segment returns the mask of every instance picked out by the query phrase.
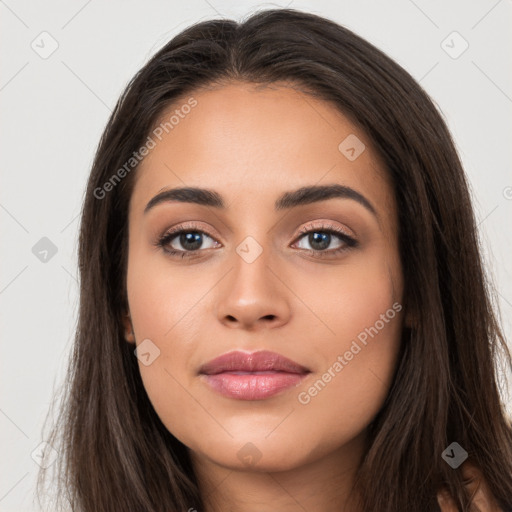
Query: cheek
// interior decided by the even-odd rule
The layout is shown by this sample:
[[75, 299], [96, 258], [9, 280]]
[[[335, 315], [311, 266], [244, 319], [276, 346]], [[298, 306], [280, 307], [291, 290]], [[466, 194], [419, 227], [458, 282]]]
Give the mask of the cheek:
[[372, 261], [367, 259], [364, 265], [355, 265], [339, 270], [338, 278], [322, 279], [323, 286], [313, 295], [310, 291], [308, 303], [322, 321], [315, 321], [315, 349], [321, 356], [322, 364], [314, 376], [300, 388], [297, 401], [304, 410], [304, 418], [313, 417], [315, 422], [324, 424], [324, 436], [327, 441], [353, 435], [365, 428], [378, 412], [387, 395], [394, 371], [401, 340], [402, 324], [401, 283], [397, 276], [398, 266], [389, 265], [382, 256]]
[[177, 348], [177, 344], [172, 340], [179, 339], [179, 345], [186, 345], [188, 338], [192, 337], [197, 326], [194, 318], [196, 310], [206, 293], [213, 285], [215, 281], [208, 272], [203, 270], [191, 271], [189, 266], [186, 270], [180, 269], [179, 264], [171, 265], [169, 260], [160, 254], [156, 253], [156, 249], [145, 249], [143, 240], [138, 243], [134, 240], [128, 265], [127, 282], [128, 297], [135, 336], [138, 341], [148, 338], [165, 348], [172, 344]]
[[199, 434], [194, 427], [205, 423], [205, 411], [193, 397], [192, 380], [191, 376], [196, 370], [191, 361], [197, 349], [197, 340], [205, 338], [204, 332], [205, 326], [199, 324], [197, 316], [204, 290], [205, 283], [194, 286], [190, 279], [181, 280], [178, 273], [172, 278], [147, 272], [139, 272], [133, 280], [132, 295], [130, 306], [138, 347], [143, 340], [151, 340], [150, 351], [155, 351], [156, 357], [147, 365], [139, 360], [139, 369], [146, 393], [158, 416], [171, 433], [187, 445], [192, 444]]
[[174, 412], [180, 418], [182, 411], [187, 410], [187, 421], [194, 421], [194, 409], [190, 407], [191, 397], [185, 390], [189, 388], [189, 375], [195, 370], [191, 362], [191, 357], [196, 349], [198, 339], [204, 338], [205, 326], [198, 323], [197, 312], [201, 305], [201, 299], [212, 285], [208, 284], [206, 279], [193, 280], [188, 272], [172, 271], [164, 258], [148, 256], [146, 252], [133, 248], [128, 266], [127, 285], [130, 310], [138, 352], [150, 355], [140, 358], [138, 364], [144, 387], [155, 410], [169, 429], [175, 423]]

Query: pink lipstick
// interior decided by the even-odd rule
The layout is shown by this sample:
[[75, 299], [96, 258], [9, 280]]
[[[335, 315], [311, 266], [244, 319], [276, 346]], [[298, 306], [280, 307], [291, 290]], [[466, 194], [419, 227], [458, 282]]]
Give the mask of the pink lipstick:
[[200, 368], [199, 373], [206, 383], [215, 391], [227, 397], [242, 400], [261, 400], [271, 397], [288, 388], [296, 386], [310, 373], [309, 369], [279, 354], [268, 351], [262, 351], [251, 353], [239, 351], [232, 351], [210, 361]]

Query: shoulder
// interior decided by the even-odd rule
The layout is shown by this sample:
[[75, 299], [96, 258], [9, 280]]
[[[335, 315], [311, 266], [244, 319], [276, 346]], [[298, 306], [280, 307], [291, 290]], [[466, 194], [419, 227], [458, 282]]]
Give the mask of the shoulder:
[[[479, 469], [473, 464], [466, 461], [461, 467], [462, 473], [468, 493], [472, 498], [472, 503], [477, 506], [481, 512], [506, 512], [498, 506], [495, 499], [490, 490], [487, 483]], [[442, 512], [459, 512], [455, 504], [447, 490], [442, 490], [437, 495], [437, 499]]]

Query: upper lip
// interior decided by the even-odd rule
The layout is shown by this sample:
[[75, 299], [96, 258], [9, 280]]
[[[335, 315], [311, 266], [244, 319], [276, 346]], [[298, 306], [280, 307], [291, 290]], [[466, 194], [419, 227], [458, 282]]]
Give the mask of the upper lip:
[[277, 371], [301, 374], [310, 372], [307, 368], [281, 355], [274, 352], [264, 350], [256, 352], [250, 353], [239, 351], [233, 351], [222, 355], [212, 360], [201, 366], [199, 373], [209, 375], [215, 375], [223, 372], [234, 371], [256, 372], [259, 371]]

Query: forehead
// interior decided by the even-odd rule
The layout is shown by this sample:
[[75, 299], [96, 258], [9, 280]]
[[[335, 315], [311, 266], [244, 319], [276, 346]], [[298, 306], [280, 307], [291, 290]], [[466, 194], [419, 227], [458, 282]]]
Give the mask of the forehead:
[[295, 88], [275, 85], [263, 87], [237, 82], [225, 86], [198, 90], [183, 97], [163, 113], [157, 124], [150, 136], [155, 143], [136, 171], [136, 180], [131, 203], [132, 209], [142, 213], [147, 202], [163, 188], [193, 186], [217, 190], [225, 197], [228, 204], [261, 207], [266, 202], [273, 207], [275, 198], [283, 192], [306, 186], [336, 183], [354, 188], [385, 209], [393, 208], [393, 198], [384, 167], [367, 136], [331, 103], [314, 98]]

